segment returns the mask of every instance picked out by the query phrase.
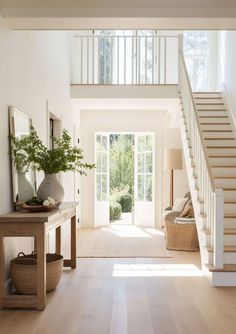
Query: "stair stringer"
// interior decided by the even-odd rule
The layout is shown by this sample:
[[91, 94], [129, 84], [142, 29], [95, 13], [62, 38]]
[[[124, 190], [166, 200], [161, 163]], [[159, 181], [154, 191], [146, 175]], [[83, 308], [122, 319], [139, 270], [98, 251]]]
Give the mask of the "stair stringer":
[[181, 137], [183, 150], [186, 166], [189, 188], [191, 195], [194, 211], [196, 221], [196, 225], [199, 242], [199, 247], [203, 274], [207, 277], [212, 285], [214, 284], [213, 277], [213, 273], [209, 271], [207, 265], [210, 265], [212, 260], [208, 251], [206, 248], [207, 244], [206, 243], [207, 239], [204, 231], [205, 227], [206, 218], [204, 216], [204, 204], [199, 201], [199, 193], [197, 185], [197, 177], [194, 166], [194, 161], [193, 157], [191, 153], [191, 147], [190, 149], [191, 144], [188, 138], [188, 133], [184, 119], [184, 115], [182, 111], [180, 113], [180, 123]]

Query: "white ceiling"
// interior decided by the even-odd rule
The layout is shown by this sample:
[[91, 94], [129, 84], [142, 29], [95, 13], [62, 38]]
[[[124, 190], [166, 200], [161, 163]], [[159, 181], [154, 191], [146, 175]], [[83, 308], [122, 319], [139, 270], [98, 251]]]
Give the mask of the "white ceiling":
[[0, 0], [0, 9], [1, 13], [10, 28], [17, 29], [58, 29], [62, 30], [91, 29], [177, 29], [236, 29], [236, 0], [36, 0], [32, 1], [28, 0]]
[[215, 6], [224, 7], [231, 7], [235, 8], [236, 6], [235, 0], [33, 0], [1, 0], [0, 3], [1, 6], [30, 7], [41, 7], [76, 6], [84, 7], [91, 6], [120, 7], [125, 7], [134, 6], [132, 7], [140, 6], [169, 7], [188, 7], [190, 6], [199, 7], [203, 6], [208, 7], [217, 7]]

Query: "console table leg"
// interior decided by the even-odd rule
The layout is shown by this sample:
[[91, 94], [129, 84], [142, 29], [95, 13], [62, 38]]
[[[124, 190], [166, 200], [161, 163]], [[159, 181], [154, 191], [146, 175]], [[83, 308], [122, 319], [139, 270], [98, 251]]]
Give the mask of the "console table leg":
[[37, 228], [37, 309], [42, 311], [45, 307], [46, 303], [46, 257], [45, 236], [45, 224], [39, 224]]
[[73, 216], [71, 219], [71, 267], [72, 269], [76, 269], [76, 216]]
[[4, 297], [6, 296], [5, 281], [5, 247], [4, 243], [5, 241], [3, 236], [0, 236], [0, 309], [1, 309], [5, 306], [3, 305], [4, 301]]
[[61, 255], [61, 226], [57, 227], [55, 231], [56, 231], [56, 237], [55, 239], [56, 243], [55, 247], [56, 245], [55, 250], [56, 248], [56, 253]]

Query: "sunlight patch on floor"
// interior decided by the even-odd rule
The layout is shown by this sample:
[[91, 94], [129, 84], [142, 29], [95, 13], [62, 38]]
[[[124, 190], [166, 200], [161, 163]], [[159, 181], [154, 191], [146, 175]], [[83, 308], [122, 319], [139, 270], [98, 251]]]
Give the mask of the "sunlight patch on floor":
[[113, 277], [198, 277], [203, 275], [201, 270], [197, 266], [193, 264], [114, 264], [113, 269]]
[[151, 236], [149, 233], [145, 232], [145, 230], [132, 225], [113, 225], [115, 226], [103, 227], [102, 230], [106, 232], [113, 233], [120, 237], [137, 238], [150, 238]]

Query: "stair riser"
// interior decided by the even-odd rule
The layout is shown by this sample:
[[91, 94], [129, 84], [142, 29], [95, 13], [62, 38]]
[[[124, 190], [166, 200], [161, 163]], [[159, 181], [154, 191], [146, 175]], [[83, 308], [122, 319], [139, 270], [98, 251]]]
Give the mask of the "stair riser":
[[[236, 235], [229, 235], [225, 234], [224, 237], [224, 245], [226, 246], [235, 245], [236, 243]], [[205, 234], [205, 244], [206, 246], [210, 245], [211, 241], [211, 236], [209, 234]]]
[[[228, 123], [230, 122], [228, 118], [217, 118], [205, 117], [207, 118], [203, 117], [205, 118], [200, 118], [200, 123], [214, 123], [213, 125], [216, 124], [217, 126], [217, 123]], [[213, 126], [211, 125], [213, 124], [209, 124], [209, 126]]]
[[204, 132], [202, 133], [204, 138], [229, 138], [234, 139], [234, 136], [232, 132]]
[[207, 148], [207, 154], [211, 156], [227, 156], [236, 155], [236, 149], [234, 148], [217, 148], [219, 149], [213, 148]]
[[209, 158], [210, 164], [213, 165], [224, 165], [222, 166], [229, 165], [235, 165], [236, 167], [236, 158], [230, 158], [224, 157], [226, 158], [219, 158], [213, 157], [215, 158]]
[[226, 109], [225, 105], [218, 104], [216, 105], [207, 104], [203, 105], [197, 105], [197, 109], [198, 111], [203, 110], [214, 110], [212, 111]]
[[[224, 218], [224, 228], [236, 228], [236, 218]], [[202, 217], [198, 217], [197, 220], [198, 218], [198, 223], [201, 230], [204, 230], [206, 226], [207, 219]]]
[[236, 141], [235, 139], [231, 140], [232, 139], [228, 140], [223, 140], [223, 139], [221, 140], [204, 140], [206, 146], [209, 147], [207, 146], [213, 147], [211, 146], [216, 147], [232, 146], [235, 147], [236, 145]]
[[[210, 99], [216, 98], [220, 98], [218, 97], [222, 98], [221, 93], [215, 92], [204, 93], [200, 92], [198, 92], [194, 93], [196, 92], [193, 93], [194, 97], [203, 98], [212, 98]], [[209, 99], [205, 100], [206, 101]]]
[[216, 98], [206, 98], [208, 99], [201, 98], [197, 98], [196, 100], [195, 98], [195, 102], [198, 104], [199, 103], [209, 104], [209, 103], [213, 104], [217, 104], [224, 103], [223, 99], [221, 98], [222, 99]]
[[227, 201], [232, 201], [236, 199], [236, 192], [234, 191], [224, 191], [224, 200]]
[[212, 286], [218, 287], [223, 286], [223, 287], [228, 286], [228, 287], [236, 285], [236, 272], [214, 272], [213, 274], [212, 272], [211, 282]]
[[222, 176], [220, 177], [224, 176], [226, 177], [229, 176], [235, 176], [236, 178], [236, 168], [214, 168], [213, 166], [212, 171], [213, 176]]
[[215, 184], [216, 188], [222, 188], [222, 189], [226, 187], [235, 187], [236, 189], [236, 179], [215, 179]]
[[236, 205], [235, 203], [231, 204], [227, 203], [224, 203], [224, 213], [227, 214], [235, 214], [236, 217]]
[[224, 218], [224, 227], [227, 228], [236, 228], [236, 218]]
[[210, 111], [200, 110], [198, 112], [198, 116], [227, 116], [227, 112], [225, 111], [218, 110], [214, 111]]
[[[220, 130], [232, 130], [231, 127], [231, 125], [227, 125], [223, 124], [225, 125], [206, 124], [208, 125], [201, 125], [201, 129], [204, 130], [215, 130], [213, 131]], [[204, 123], [203, 121], [202, 123]]]
[[[226, 252], [228, 253], [224, 253], [224, 263], [227, 264], [235, 264], [236, 262], [236, 253], [232, 252]], [[209, 264], [213, 264], [213, 252], [208, 252], [208, 262]]]

